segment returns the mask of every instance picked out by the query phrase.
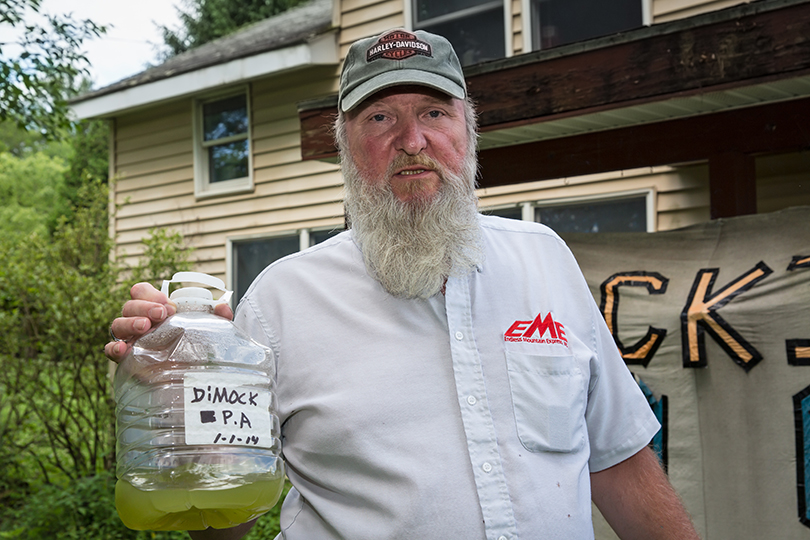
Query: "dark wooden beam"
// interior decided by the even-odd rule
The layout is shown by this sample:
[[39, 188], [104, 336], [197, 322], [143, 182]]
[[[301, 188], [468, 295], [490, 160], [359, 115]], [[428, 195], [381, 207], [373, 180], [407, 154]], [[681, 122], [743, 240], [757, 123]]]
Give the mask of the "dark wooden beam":
[[713, 155], [709, 157], [710, 204], [710, 219], [724, 218], [752, 214], [756, 214], [756, 174], [755, 161], [752, 155], [732, 151]]
[[810, 148], [810, 130], [805, 119], [810, 118], [810, 98], [798, 100], [606, 131], [506, 147], [484, 150], [479, 153], [482, 177], [481, 186], [488, 187], [532, 181], [576, 176], [648, 166], [666, 165], [707, 160], [714, 156], [732, 153], [749, 155], [795, 151]]
[[299, 111], [299, 117], [301, 128], [301, 151], [303, 160], [331, 160], [337, 157], [337, 150], [334, 143], [333, 132], [333, 127], [337, 112], [336, 97], [333, 103], [313, 109]]
[[771, 11], [757, 12], [754, 8], [768, 6], [765, 1], [726, 11], [634, 31], [638, 39], [545, 60], [542, 52], [515, 57], [522, 64], [467, 77], [469, 91], [478, 105], [480, 125], [484, 131], [515, 123], [527, 123], [656, 101], [675, 95], [679, 97], [755, 84], [810, 71], [810, 3], [795, 4]]

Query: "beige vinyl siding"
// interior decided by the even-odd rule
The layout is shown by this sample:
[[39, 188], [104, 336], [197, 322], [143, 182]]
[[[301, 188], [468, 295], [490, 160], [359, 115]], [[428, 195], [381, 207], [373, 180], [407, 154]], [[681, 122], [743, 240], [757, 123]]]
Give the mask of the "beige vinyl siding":
[[654, 209], [656, 213], [656, 230], [661, 231], [682, 227], [709, 220], [709, 197], [707, 168], [704, 164], [687, 167], [658, 167], [535, 182], [478, 190], [481, 209], [504, 207], [525, 202], [540, 203], [563, 199], [586, 197], [600, 197], [652, 190], [654, 195]]
[[[148, 228], [162, 226], [165, 218], [156, 207], [171, 201], [177, 208], [181, 199], [193, 193], [193, 161], [190, 100], [180, 100], [173, 103], [119, 117], [115, 124], [114, 201], [117, 207], [114, 222], [114, 231], [117, 243], [115, 253], [117, 259], [127, 265], [136, 265], [144, 249], [139, 240], [148, 235]], [[151, 218], [147, 225], [131, 225]]]
[[409, 0], [341, 0], [341, 29], [339, 41], [340, 47], [340, 59], [344, 58], [351, 44], [359, 39], [375, 35], [392, 28], [405, 26], [404, 7], [404, 2]]
[[652, 7], [652, 15], [654, 24], [693, 16], [704, 13], [718, 10], [750, 2], [747, 0], [653, 0]]
[[522, 11], [522, 0], [506, 0], [510, 2], [511, 14], [511, 20], [510, 25], [512, 37], [510, 41], [512, 48], [512, 55], [516, 55], [525, 52], [523, 47], [524, 43]]
[[117, 149], [115, 173], [118, 177], [114, 199], [119, 208], [114, 222], [117, 245], [116, 255], [124, 264], [136, 265], [143, 252], [142, 240], [151, 228], [158, 227], [180, 232], [193, 250], [194, 268], [225, 279], [226, 246], [228, 238], [299, 230], [303, 228], [339, 227], [343, 225], [342, 178], [335, 165], [319, 162], [301, 162], [300, 145], [300, 128], [296, 103], [301, 100], [321, 97], [334, 93], [337, 67], [314, 69], [254, 83], [251, 87], [251, 144], [254, 184], [253, 193], [196, 200], [194, 195], [193, 164], [192, 100], [183, 100], [142, 113], [121, 117], [116, 123], [115, 144]]

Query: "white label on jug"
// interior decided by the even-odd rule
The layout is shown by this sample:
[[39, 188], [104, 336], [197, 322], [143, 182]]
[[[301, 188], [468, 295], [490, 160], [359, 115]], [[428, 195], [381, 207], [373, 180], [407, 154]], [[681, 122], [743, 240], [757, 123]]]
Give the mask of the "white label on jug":
[[270, 412], [271, 394], [268, 389], [256, 387], [256, 377], [242, 374], [215, 372], [187, 373], [184, 377], [185, 439], [186, 445], [231, 445], [267, 448], [272, 447], [272, 420]]

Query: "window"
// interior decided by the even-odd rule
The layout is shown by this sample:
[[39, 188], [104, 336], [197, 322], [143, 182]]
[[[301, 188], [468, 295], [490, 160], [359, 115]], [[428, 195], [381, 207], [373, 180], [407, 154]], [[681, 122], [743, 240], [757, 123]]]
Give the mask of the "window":
[[642, 27], [645, 17], [643, 12], [645, 0], [615, 0], [608, 2], [601, 0], [531, 0], [532, 40], [533, 49], [545, 49]]
[[415, 29], [421, 29], [444, 36], [451, 42], [463, 66], [505, 57], [506, 47], [504, 13], [504, 0], [448, 0], [439, 2], [435, 0], [413, 0], [412, 9], [413, 25]]
[[316, 244], [320, 243], [342, 231], [338, 228], [316, 230], [303, 229], [299, 232], [267, 237], [257, 237], [229, 240], [229, 247], [228, 251], [231, 256], [230, 270], [231, 282], [230, 287], [234, 292], [235, 297], [234, 305], [236, 305], [248, 289], [253, 281], [264, 268], [276, 260]]
[[195, 148], [194, 173], [195, 177], [195, 193], [197, 197], [231, 194], [249, 191], [253, 189], [250, 153], [250, 143], [249, 104], [246, 90], [239, 93], [199, 101], [195, 103], [195, 124], [194, 128]]
[[644, 232], [648, 231], [647, 202], [647, 197], [642, 195], [628, 198], [600, 200], [594, 200], [535, 207], [535, 221], [545, 224], [558, 233], [586, 232], [590, 233], [609, 232]]
[[513, 219], [540, 222], [548, 226], [558, 233], [591, 232], [651, 232], [655, 230], [654, 189], [642, 189], [628, 192], [612, 193], [607, 195], [556, 200], [552, 201], [524, 202], [510, 205], [482, 208], [480, 213]]

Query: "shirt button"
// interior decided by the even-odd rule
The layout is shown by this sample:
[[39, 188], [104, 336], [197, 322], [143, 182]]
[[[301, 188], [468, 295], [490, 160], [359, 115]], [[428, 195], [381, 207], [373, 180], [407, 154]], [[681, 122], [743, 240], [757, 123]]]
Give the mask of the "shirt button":
[[506, 540], [508, 539], [504, 536], [501, 536], [497, 539], [500, 540]]
[[477, 401], [475, 397], [473, 396], [468, 396], [467, 401], [469, 405], [475, 405]]
[[455, 333], [455, 338], [458, 340], [462, 340], [463, 338], [464, 337], [462, 332], [459, 331]]
[[482, 467], [483, 471], [487, 473], [491, 472], [492, 468], [492, 466], [490, 463], [486, 462], [482, 465]]

